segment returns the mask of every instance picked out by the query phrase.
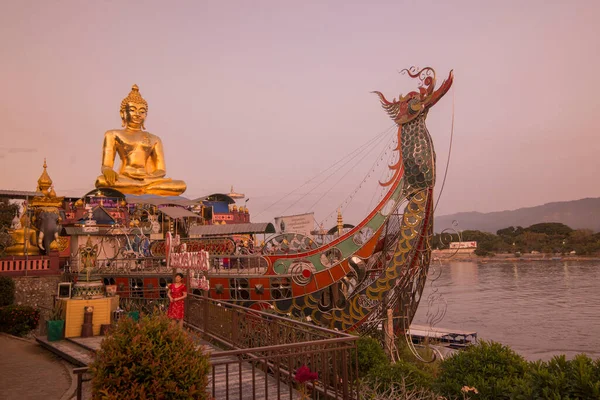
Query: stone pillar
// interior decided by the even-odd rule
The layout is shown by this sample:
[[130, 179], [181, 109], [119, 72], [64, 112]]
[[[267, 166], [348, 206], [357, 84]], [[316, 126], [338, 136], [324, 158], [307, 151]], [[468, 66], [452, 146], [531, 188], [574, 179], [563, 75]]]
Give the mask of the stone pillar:
[[393, 352], [395, 347], [394, 342], [395, 337], [394, 333], [393, 322], [393, 309], [389, 308], [387, 310], [387, 317], [384, 321], [385, 351], [391, 359], [395, 358]]
[[60, 272], [60, 261], [59, 252], [54, 250], [49, 252], [49, 270], [54, 274], [59, 274]]

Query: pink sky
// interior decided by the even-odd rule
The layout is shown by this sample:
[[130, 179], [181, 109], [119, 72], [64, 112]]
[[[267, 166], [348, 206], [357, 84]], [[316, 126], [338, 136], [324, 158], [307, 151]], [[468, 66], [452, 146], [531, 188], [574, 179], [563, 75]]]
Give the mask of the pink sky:
[[[453, 150], [446, 185], [437, 211], [439, 215], [462, 211], [496, 211], [557, 201], [600, 196], [598, 153], [600, 149], [597, 115], [600, 104], [600, 32], [596, 25], [600, 10], [599, 1], [411, 1], [248, 1], [12, 2], [4, 5], [0, 18], [1, 101], [0, 189], [34, 190], [45, 156], [58, 195], [80, 196], [92, 189], [99, 170], [103, 132], [120, 127], [119, 104], [135, 82], [150, 105], [146, 129], [162, 137], [166, 151], [168, 176], [188, 182], [187, 198], [228, 191], [231, 185], [251, 198], [247, 206], [256, 213], [391, 124], [371, 90], [380, 90], [391, 98], [414, 89], [414, 82], [397, 72], [412, 65], [434, 67], [441, 81], [454, 68], [455, 88], [429, 113], [428, 124], [438, 155], [438, 192], [441, 185], [448, 149], [454, 95], [455, 118]], [[318, 219], [330, 214], [364, 176], [358, 169], [351, 184], [341, 183], [315, 210]], [[358, 211], [348, 211], [348, 222], [358, 222], [372, 197], [366, 193]], [[260, 215], [259, 221], [280, 214], [288, 205], [280, 205]], [[285, 213], [303, 213], [315, 196]]]

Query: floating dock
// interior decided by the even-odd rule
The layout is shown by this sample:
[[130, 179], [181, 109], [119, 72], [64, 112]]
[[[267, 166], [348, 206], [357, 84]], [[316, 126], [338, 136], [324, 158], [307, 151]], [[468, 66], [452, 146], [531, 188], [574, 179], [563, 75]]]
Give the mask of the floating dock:
[[446, 343], [452, 347], [463, 347], [469, 344], [475, 343], [477, 339], [477, 332], [434, 327], [423, 325], [418, 325], [412, 324], [410, 327], [409, 332], [413, 339], [418, 343], [425, 341], [427, 339], [434, 339], [439, 342]]

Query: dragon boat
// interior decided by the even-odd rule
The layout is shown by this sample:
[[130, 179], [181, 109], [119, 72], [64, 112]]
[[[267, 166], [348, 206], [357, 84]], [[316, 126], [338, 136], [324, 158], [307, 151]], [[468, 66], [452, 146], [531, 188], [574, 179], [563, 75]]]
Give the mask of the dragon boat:
[[[237, 262], [242, 262], [243, 267], [220, 271], [211, 267], [206, 274], [210, 282], [209, 296], [254, 308], [269, 308], [280, 314], [303, 318], [323, 326], [344, 331], [367, 331], [377, 329], [388, 308], [395, 309], [400, 318], [397, 327], [403, 330], [409, 326], [414, 316], [426, 281], [431, 255], [430, 241], [433, 233], [433, 190], [435, 182], [435, 153], [432, 140], [426, 126], [428, 110], [437, 103], [451, 87], [453, 80], [452, 72], [436, 91], [435, 71], [429, 67], [419, 70], [404, 70], [409, 76], [420, 81], [419, 90], [389, 101], [382, 93], [376, 92], [383, 108], [397, 125], [397, 162], [388, 168], [393, 172], [392, 178], [379, 184], [390, 189], [365, 219], [330, 242], [319, 246], [307, 236], [293, 233], [283, 233], [272, 237], [261, 247], [251, 254], [238, 254]], [[210, 248], [198, 240], [188, 239], [187, 250], [191, 251]], [[234, 250], [234, 243], [229, 243], [230, 249]]]

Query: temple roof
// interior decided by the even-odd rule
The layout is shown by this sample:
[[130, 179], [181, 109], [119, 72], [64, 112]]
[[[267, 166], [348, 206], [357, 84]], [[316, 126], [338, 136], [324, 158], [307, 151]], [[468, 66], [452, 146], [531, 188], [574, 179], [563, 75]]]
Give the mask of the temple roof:
[[219, 193], [215, 193], [210, 195], [198, 198], [193, 201], [198, 202], [205, 202], [203, 201], [212, 202], [224, 202], [228, 204], [235, 204], [235, 200], [233, 198], [226, 194]]
[[210, 225], [201, 225], [191, 226], [189, 229], [189, 235], [190, 237], [198, 235], [209, 236], [218, 236], [235, 234], [268, 233], [275, 233], [275, 229], [273, 223], [245, 223], [243, 224]]
[[97, 197], [118, 198], [125, 198], [125, 195], [119, 191], [113, 188], [103, 188], [99, 189], [94, 189], [85, 194], [83, 197]]
[[[92, 219], [99, 225], [114, 225], [116, 222], [114, 218], [110, 214], [103, 206], [98, 205], [92, 209]], [[87, 220], [87, 216], [82, 217], [79, 220], [80, 223], [85, 223]]]
[[22, 199], [31, 198], [44, 195], [44, 193], [37, 191], [30, 191], [8, 190], [0, 190], [0, 197], [15, 199]]
[[158, 206], [161, 205], [174, 204], [172, 205], [188, 206], [196, 205], [199, 203], [197, 201], [191, 200], [181, 196], [170, 196], [148, 195], [126, 195], [126, 200], [128, 204], [146, 204]]

